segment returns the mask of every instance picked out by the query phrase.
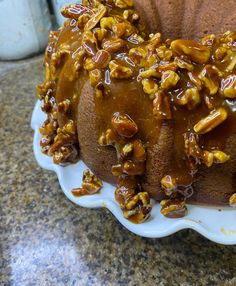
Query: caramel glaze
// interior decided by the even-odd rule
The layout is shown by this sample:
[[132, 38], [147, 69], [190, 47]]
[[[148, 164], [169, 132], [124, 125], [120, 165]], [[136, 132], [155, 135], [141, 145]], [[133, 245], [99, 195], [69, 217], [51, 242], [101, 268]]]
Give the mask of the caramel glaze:
[[[79, 140], [76, 129], [81, 127], [75, 125], [79, 116], [77, 112], [81, 93], [85, 84], [89, 79], [89, 73], [95, 69], [100, 70], [101, 74], [98, 84], [91, 83], [94, 87], [94, 95], [96, 119], [96, 128], [98, 137], [111, 128], [117, 134], [112, 123], [114, 113], [130, 117], [138, 127], [138, 132], [132, 136], [132, 140], [127, 138], [117, 139], [116, 143], [111, 143], [118, 150], [118, 163], [120, 163], [120, 150], [125, 144], [140, 139], [144, 147], [148, 150], [158, 143], [160, 131], [163, 124], [170, 125], [173, 131], [174, 140], [171, 164], [166, 174], [175, 181], [175, 185], [167, 189], [162, 184], [162, 193], [174, 200], [184, 200], [193, 194], [192, 185], [195, 179], [199, 164], [206, 164], [203, 153], [199, 157], [190, 155], [186, 151], [186, 143], [184, 139], [184, 134], [196, 134], [201, 152], [217, 150], [224, 151], [228, 140], [236, 131], [236, 84], [234, 83], [235, 65], [231, 62], [236, 61], [236, 34], [228, 32], [218, 39], [213, 36], [209, 36], [203, 39], [201, 45], [193, 41], [180, 40], [174, 41], [162, 41], [159, 34], [153, 35], [148, 39], [137, 19], [132, 23], [122, 17], [125, 9], [118, 8], [110, 0], [106, 6], [89, 0], [91, 6], [71, 5], [64, 9], [63, 14], [68, 18], [63, 27], [56, 32], [51, 32], [48, 46], [45, 53], [46, 80], [38, 89], [39, 98], [44, 100], [43, 110], [48, 114], [48, 121], [42, 126], [41, 131], [44, 136], [41, 143], [43, 152], [54, 156], [54, 162], [58, 163], [73, 162], [78, 158], [78, 144]], [[114, 17], [118, 22], [128, 24], [124, 31], [118, 25], [116, 29], [106, 26], [106, 35], [94, 44], [94, 37], [97, 28], [101, 27], [101, 19], [94, 19], [93, 28], [88, 30], [84, 26], [93, 15], [105, 8], [104, 17]], [[227, 113], [227, 119], [212, 130], [203, 134], [194, 131], [194, 125], [222, 106]], [[94, 59], [97, 53], [107, 40], [122, 39], [125, 44], [116, 51], [108, 50], [110, 57], [106, 65], [101, 67], [101, 63], [88, 68], [86, 64], [86, 59]], [[144, 173], [134, 172], [134, 174], [118, 174], [118, 189], [124, 187], [128, 190], [127, 183], [132, 185], [131, 189], [135, 189], [133, 196], [141, 191], [140, 182]], [[186, 104], [180, 105], [180, 101], [186, 90], [192, 88], [197, 89], [201, 100], [192, 108], [188, 109]], [[113, 78], [110, 64], [113, 60], [132, 71], [132, 75], [124, 76], [120, 72]], [[164, 87], [163, 73], [167, 71], [173, 71], [179, 78], [176, 84], [170, 87]], [[144, 92], [143, 79], [158, 85], [158, 89], [151, 93]], [[137, 47], [147, 50], [144, 61], [140, 64], [140, 54], [131, 54], [130, 50]], [[162, 99], [167, 98], [166, 104], [155, 105], [155, 101], [158, 97], [158, 93], [162, 93]], [[180, 67], [176, 65], [176, 58], [188, 63], [191, 67]], [[178, 216], [184, 213], [183, 208], [169, 213], [169, 217]], [[160, 47], [172, 54], [168, 57], [161, 55], [158, 51]], [[65, 129], [58, 135], [58, 128], [63, 129], [68, 122], [72, 123], [69, 131]], [[219, 48], [227, 50], [228, 56], [222, 51], [223, 56], [216, 56]], [[144, 75], [151, 67], [156, 71], [155, 75]], [[231, 86], [230, 97], [224, 94], [225, 87]], [[55, 128], [48, 131], [47, 126], [48, 122], [54, 122]], [[78, 24], [84, 15], [88, 17], [84, 24]], [[66, 100], [70, 103], [68, 107], [58, 106]], [[215, 71], [209, 70], [203, 71], [207, 66], [214, 67]], [[135, 222], [137, 217], [137, 213], [129, 216]], [[142, 200], [137, 204], [139, 208], [143, 207], [143, 203]], [[68, 147], [68, 150], [61, 151], [60, 147]], [[84, 41], [85, 32], [89, 33]], [[123, 206], [123, 211], [130, 211]], [[213, 159], [217, 163], [221, 162], [217, 159]], [[169, 108], [170, 114], [165, 111]], [[128, 34], [129, 29], [133, 30]], [[149, 212], [149, 202], [147, 206]], [[152, 62], [151, 57], [155, 58]]]

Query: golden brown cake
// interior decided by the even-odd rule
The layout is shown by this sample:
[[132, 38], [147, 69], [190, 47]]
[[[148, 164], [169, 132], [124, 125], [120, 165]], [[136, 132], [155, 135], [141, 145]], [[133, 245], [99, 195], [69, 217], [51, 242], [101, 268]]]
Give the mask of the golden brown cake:
[[[209, 1], [178, 1], [178, 6], [176, 1], [135, 1], [136, 7], [142, 13], [142, 20], [134, 8], [131, 0], [109, 0], [105, 1], [84, 1], [83, 5], [70, 5], [62, 9], [62, 13], [67, 19], [64, 25], [59, 31], [50, 33], [50, 39], [45, 55], [46, 78], [44, 83], [38, 87], [38, 96], [43, 102], [42, 109], [49, 116], [40, 130], [42, 134], [41, 145], [43, 152], [53, 157], [55, 163], [62, 164], [82, 159], [95, 175], [85, 172], [84, 177], [84, 185], [73, 194], [91, 194], [100, 189], [101, 185], [97, 177], [117, 186], [115, 195], [126, 217], [138, 222], [147, 218], [151, 209], [149, 196], [161, 202], [163, 215], [170, 217], [182, 217], [186, 212], [186, 203], [214, 205], [235, 205], [236, 187], [236, 33], [232, 32], [220, 33], [229, 28], [233, 30], [235, 21], [227, 4], [217, 11], [217, 17], [212, 17], [215, 7], [207, 8]], [[204, 34], [214, 32], [217, 36], [211, 34], [202, 38]], [[157, 32], [149, 35], [150, 31]], [[198, 20], [194, 15], [198, 13]]]

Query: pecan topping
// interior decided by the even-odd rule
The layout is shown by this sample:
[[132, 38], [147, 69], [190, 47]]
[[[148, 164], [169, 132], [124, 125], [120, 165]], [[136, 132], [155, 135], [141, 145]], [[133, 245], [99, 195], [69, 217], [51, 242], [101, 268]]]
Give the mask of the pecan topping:
[[98, 23], [105, 15], [107, 12], [107, 7], [103, 5], [102, 6], [101, 4], [99, 9], [91, 18], [87, 23], [88, 24], [86, 24], [84, 29], [86, 30], [90, 30], [94, 28]]
[[62, 8], [61, 10], [61, 14], [66, 18], [71, 18], [78, 19], [81, 15], [86, 14], [87, 14], [91, 16], [95, 13], [90, 8], [80, 4], [70, 4], [72, 5], [67, 5]]
[[209, 59], [211, 54], [209, 48], [200, 44], [195, 41], [191, 40], [176, 40], [171, 43], [171, 47], [173, 51], [177, 53], [179, 55], [184, 55], [191, 60], [197, 63], [202, 64], [206, 63]]
[[115, 5], [120, 8], [125, 8], [132, 7], [133, 5], [133, 0], [115, 0]]
[[226, 110], [223, 108], [218, 108], [210, 113], [209, 115], [201, 120], [196, 124], [195, 123], [194, 130], [195, 132], [200, 134], [204, 134], [209, 132], [226, 120], [228, 115]]
[[135, 122], [127, 115], [123, 115], [118, 112], [116, 114], [115, 112], [112, 118], [112, 125], [119, 135], [124, 137], [129, 138], [133, 137], [138, 131], [138, 128]]
[[99, 192], [103, 185], [102, 181], [96, 176], [89, 171], [90, 170], [85, 170], [83, 173], [82, 183], [82, 187], [80, 188], [76, 188], [72, 190], [72, 194], [77, 197], [79, 196], [90, 195], [94, 194]]
[[127, 79], [132, 77], [133, 76], [133, 72], [132, 69], [119, 61], [115, 60], [111, 60], [109, 64], [110, 74], [111, 78], [123, 79]]
[[179, 105], [186, 105], [189, 110], [192, 110], [201, 103], [201, 98], [197, 88], [189, 88], [183, 93], [181, 97], [180, 97], [176, 100]]
[[206, 65], [200, 74], [199, 77], [204, 84], [207, 89], [209, 90], [209, 94], [212, 95], [216, 94], [219, 88], [219, 72], [216, 68], [216, 67], [210, 65]]
[[108, 40], [104, 42], [103, 47], [106, 51], [111, 52], [116, 52], [120, 51], [126, 46], [126, 42], [124, 40], [120, 39], [116, 39], [112, 40]]
[[111, 59], [111, 56], [109, 52], [105, 50], [99, 50], [93, 58], [94, 63], [96, 68], [101, 69], [106, 68], [108, 65]]
[[167, 196], [171, 196], [175, 191], [176, 193], [177, 186], [176, 179], [169, 175], [166, 175], [166, 176], [162, 178], [161, 182], [161, 186]]
[[222, 80], [221, 85], [221, 89], [223, 93], [224, 97], [228, 98], [232, 98], [232, 99], [236, 98], [236, 75], [234, 74], [227, 76], [226, 78]]
[[178, 82], [180, 78], [174, 71], [166, 71], [164, 72], [163, 73], [161, 79], [161, 88], [168, 90], [175, 87]]
[[185, 216], [187, 212], [186, 204], [185, 203], [185, 199], [170, 199], [166, 200], [162, 200], [160, 204], [162, 208], [161, 209], [161, 213], [165, 216], [169, 218], [180, 218]]
[[143, 78], [142, 83], [144, 92], [150, 95], [151, 95], [158, 91], [158, 86], [157, 82], [152, 79], [148, 78], [144, 79]]
[[232, 195], [231, 196], [229, 200], [229, 205], [232, 207], [236, 207], [236, 193]]

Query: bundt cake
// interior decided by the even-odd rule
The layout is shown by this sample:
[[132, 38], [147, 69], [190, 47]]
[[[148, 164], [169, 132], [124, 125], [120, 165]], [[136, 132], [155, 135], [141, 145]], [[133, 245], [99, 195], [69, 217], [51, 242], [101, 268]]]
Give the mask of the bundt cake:
[[102, 186], [100, 179], [117, 186], [115, 196], [122, 209], [125, 216], [133, 221], [140, 222], [148, 218], [151, 210], [150, 197], [161, 202], [161, 213], [168, 217], [183, 217], [186, 212], [186, 203], [220, 206], [225, 205], [236, 206], [236, 32], [221, 33], [226, 30], [233, 30], [236, 23], [236, 15], [230, 11], [234, 1], [228, 1], [227, 5], [221, 1], [198, 0], [190, 1], [164, 1], [160, 0], [134, 1], [134, 8], [132, 0], [89, 0], [82, 3], [65, 6], [61, 11], [66, 20], [63, 26], [58, 31], [50, 33], [48, 45], [45, 52], [46, 79], [37, 89], [39, 98], [42, 102], [42, 109], [48, 117], [40, 129], [42, 136], [40, 143], [43, 152], [51, 156], [56, 164], [74, 163], [81, 158], [95, 175], [88, 171], [84, 173], [82, 187], [74, 190], [73, 195], [83, 195], [97, 192]]

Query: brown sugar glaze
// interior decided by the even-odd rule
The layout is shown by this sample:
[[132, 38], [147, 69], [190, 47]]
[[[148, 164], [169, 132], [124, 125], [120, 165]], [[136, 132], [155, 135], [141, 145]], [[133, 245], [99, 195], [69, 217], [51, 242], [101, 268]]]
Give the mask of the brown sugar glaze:
[[[105, 6], [95, 1], [84, 1], [87, 6], [71, 5], [64, 9], [62, 13], [68, 19], [60, 30], [50, 34], [50, 40], [45, 53], [46, 80], [38, 89], [39, 97], [44, 100], [43, 110], [48, 114], [48, 120], [40, 130], [44, 136], [41, 141], [43, 152], [53, 156], [55, 163], [75, 162], [78, 157], [78, 141], [76, 121], [79, 116], [77, 112], [83, 86], [89, 79], [94, 89], [94, 93], [97, 133], [101, 135], [98, 141], [100, 145], [111, 145], [116, 148], [118, 163], [111, 172], [118, 177], [116, 197], [121, 206], [126, 217], [136, 222], [140, 222], [147, 218], [151, 209], [148, 194], [141, 189], [140, 182], [145, 171], [145, 149], [150, 148], [158, 142], [160, 130], [163, 123], [173, 126], [174, 139], [172, 165], [161, 183], [163, 191], [169, 199], [162, 202], [162, 213], [169, 217], [180, 217], [186, 213], [185, 199], [191, 196], [193, 191], [192, 185], [199, 165], [204, 164], [210, 167], [214, 163], [223, 163], [229, 159], [228, 154], [223, 153], [228, 138], [236, 132], [236, 85], [234, 81], [236, 54], [236, 34], [228, 32], [217, 39], [212, 35], [204, 38], [200, 44], [193, 41], [179, 40], [171, 42], [170, 40], [163, 41], [159, 33], [148, 38], [142, 26], [138, 22], [136, 14], [124, 11], [133, 11], [130, 3], [125, 1], [121, 6], [109, 0]], [[196, 131], [195, 127], [198, 122], [215, 112], [217, 117], [217, 109], [224, 112], [218, 116], [221, 121], [211, 130], [202, 133], [202, 128]], [[137, 126], [137, 131], [130, 136], [124, 136], [121, 129], [121, 120], [127, 129], [127, 123]], [[105, 35], [101, 36], [98, 31], [99, 27], [105, 30]], [[46, 127], [48, 123], [55, 124], [54, 130]], [[210, 123], [210, 127], [216, 121], [218, 117]], [[226, 113], [227, 118], [222, 119]], [[133, 14], [133, 19], [128, 21]], [[226, 92], [224, 87], [229, 87]], [[145, 51], [143, 56], [140, 52]], [[189, 95], [185, 94], [188, 89]]]

